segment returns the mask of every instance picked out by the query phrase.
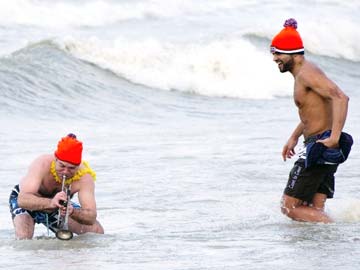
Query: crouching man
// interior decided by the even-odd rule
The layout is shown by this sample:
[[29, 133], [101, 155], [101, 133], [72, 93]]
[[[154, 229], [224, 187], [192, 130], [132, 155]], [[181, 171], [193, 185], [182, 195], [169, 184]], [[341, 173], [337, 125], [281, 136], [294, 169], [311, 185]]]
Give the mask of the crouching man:
[[72, 202], [68, 202], [67, 210], [68, 212], [68, 230], [77, 234], [82, 234], [88, 232], [103, 234], [104, 232], [103, 228], [97, 220], [97, 211], [95, 197], [95, 172], [91, 169], [86, 161], [82, 161], [82, 142], [78, 141], [74, 134], [70, 134], [60, 139], [55, 154], [48, 154], [39, 156], [31, 163], [27, 173], [22, 179], [19, 184], [14, 187], [10, 195], [9, 204], [15, 231], [15, 237], [18, 239], [31, 239], [34, 234], [35, 223], [40, 223], [44, 225], [54, 232], [56, 232], [60, 229], [58, 223], [58, 214], [64, 216], [66, 211], [63, 201], [67, 201], [67, 194], [62, 190], [63, 182], [65, 187], [71, 187], [70, 197], [77, 193], [78, 194], [79, 204]]

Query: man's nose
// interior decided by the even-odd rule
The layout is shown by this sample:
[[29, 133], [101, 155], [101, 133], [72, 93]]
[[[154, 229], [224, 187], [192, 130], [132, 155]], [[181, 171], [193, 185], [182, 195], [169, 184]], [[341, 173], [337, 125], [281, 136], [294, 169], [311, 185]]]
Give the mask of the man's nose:
[[70, 172], [70, 169], [65, 167], [63, 169], [63, 173], [66, 174]]

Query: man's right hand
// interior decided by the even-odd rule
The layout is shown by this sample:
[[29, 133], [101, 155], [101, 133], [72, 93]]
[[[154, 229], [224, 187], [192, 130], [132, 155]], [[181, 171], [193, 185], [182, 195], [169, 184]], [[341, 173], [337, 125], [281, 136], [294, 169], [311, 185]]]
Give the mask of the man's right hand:
[[286, 161], [287, 157], [289, 159], [296, 154], [294, 149], [298, 142], [298, 139], [290, 138], [284, 146], [282, 152], [282, 156], [284, 161]]
[[63, 191], [61, 191], [57, 193], [51, 200], [51, 208], [55, 209], [58, 208], [63, 208], [64, 206], [63, 207], [63, 202], [67, 200], [67, 197], [65, 192]]

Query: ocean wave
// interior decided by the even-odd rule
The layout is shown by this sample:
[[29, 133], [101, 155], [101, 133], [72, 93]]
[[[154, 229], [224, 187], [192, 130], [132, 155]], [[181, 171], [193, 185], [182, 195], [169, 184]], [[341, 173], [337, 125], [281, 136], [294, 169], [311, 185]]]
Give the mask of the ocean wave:
[[[140, 121], [146, 124], [158, 117], [163, 117], [163, 111], [168, 111], [167, 97], [161, 94], [166, 92], [153, 89], [134, 84], [118, 76], [109, 70], [103, 69], [96, 65], [78, 59], [59, 47], [53, 40], [43, 40], [25, 47], [6, 57], [0, 58], [0, 113], [5, 120], [9, 116], [27, 116], [38, 120], [59, 119], [75, 119], [103, 121], [105, 118], [109, 121], [119, 121], [123, 123], [131, 123]], [[165, 105], [161, 106], [163, 101]]]
[[[254, 35], [271, 40], [273, 36], [281, 30], [284, 20], [290, 17], [295, 17], [298, 21], [299, 31], [303, 39], [306, 50], [314, 54], [345, 59], [356, 62], [360, 62], [360, 35], [356, 35], [360, 22], [358, 14], [360, 3], [355, 0], [344, 1], [338, 0], [320, 0], [313, 2], [308, 0], [297, 3], [285, 3], [279, 0], [271, 1], [263, 0], [249, 1], [227, 0], [220, 1], [212, 0], [167, 0], [138, 0], [134, 1], [128, 0], [121, 1], [105, 0], [80, 0], [76, 1], [58, 0], [15, 0], [0, 2], [0, 25], [5, 33], [14, 32], [6, 38], [15, 39], [16, 45], [9, 44], [17, 47], [25, 39], [43, 39], [48, 37], [49, 33], [56, 35], [77, 34], [100, 37], [99, 32], [104, 33], [103, 37], [127, 35], [133, 32], [138, 32], [139, 37], [145, 34], [150, 30], [153, 34], [159, 31], [165, 36], [171, 35], [181, 24], [182, 30], [179, 34], [189, 38], [197, 37], [203, 35], [213, 36], [218, 34], [232, 36]], [[159, 21], [155, 28], [147, 28], [148, 24], [155, 21]], [[129, 28], [133, 31], [124, 30]]]
[[[54, 66], [58, 60], [71, 59], [64, 65], [59, 65], [60, 69], [56, 73], [72, 74], [76, 77], [76, 68], [72, 66], [82, 65], [76, 61], [84, 61], [114, 74], [120, 78], [129, 81], [134, 85], [138, 84], [150, 88], [170, 91], [174, 90], [182, 92], [212, 97], [224, 97], [248, 99], [269, 99], [279, 97], [289, 97], [292, 93], [293, 82], [290, 74], [281, 74], [272, 60], [272, 55], [268, 53], [267, 40], [254, 35], [241, 38], [223, 39], [185, 44], [181, 43], [163, 42], [156, 39], [134, 40], [117, 37], [112, 44], [96, 38], [86, 39], [67, 38], [57, 39], [47, 39], [32, 43], [21, 49], [12, 53], [11, 57], [23, 58], [23, 64], [27, 62], [31, 70], [43, 70], [44, 66], [43, 54], [46, 54], [49, 48], [66, 53], [57, 59], [53, 51], [51, 57], [55, 57]], [[349, 64], [336, 61], [336, 65], [341, 64], [346, 68]], [[338, 72], [332, 65], [327, 65], [328, 69]], [[332, 63], [331, 59], [325, 59], [321, 61]], [[42, 53], [33, 53], [42, 49]], [[70, 58], [65, 55], [70, 54]]]
[[174, 90], [208, 96], [244, 98], [253, 99], [265, 99], [280, 96], [288, 96], [292, 85], [291, 79], [287, 76], [281, 76], [272, 60], [272, 56], [267, 52], [260, 51], [246, 39], [219, 40], [208, 43], [181, 44], [171, 43], [163, 43], [154, 39], [150, 39], [139, 41], [128, 40], [123, 38], [117, 38], [112, 45], [104, 44], [101, 40], [95, 39], [88, 40], [68, 39], [58, 41], [60, 46], [66, 51], [79, 58], [109, 70], [135, 83], [144, 85], [148, 87], [166, 90]]
[[[50, 40], [45, 40], [34, 44], [32, 44], [22, 49], [17, 51], [6, 57], [0, 58], [0, 66], [1, 110], [6, 114], [10, 114], [19, 112], [31, 115], [40, 115], [45, 118], [52, 114], [56, 115], [60, 112], [65, 116], [81, 114], [88, 110], [90, 107], [95, 105], [97, 101], [102, 99], [98, 95], [97, 91], [99, 82], [91, 79], [91, 68], [75, 58], [68, 56], [61, 50]], [[88, 104], [81, 107], [81, 103]]]

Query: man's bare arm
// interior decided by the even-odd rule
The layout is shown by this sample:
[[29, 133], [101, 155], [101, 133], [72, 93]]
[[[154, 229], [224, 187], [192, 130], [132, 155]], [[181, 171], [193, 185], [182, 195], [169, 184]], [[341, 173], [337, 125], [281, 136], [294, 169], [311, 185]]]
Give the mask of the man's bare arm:
[[305, 77], [306, 85], [318, 94], [329, 101], [331, 103], [332, 111], [332, 119], [331, 136], [326, 139], [317, 141], [322, 143], [326, 146], [330, 148], [338, 146], [338, 142], [343, 128], [346, 120], [348, 108], [349, 97], [345, 95], [343, 91], [333, 82], [319, 69], [315, 69], [313, 73]]
[[38, 210], [44, 211], [48, 210], [50, 211], [60, 207], [59, 200], [65, 200], [66, 196], [64, 192], [57, 193], [54, 198], [47, 198], [39, 196], [39, 190], [44, 176], [48, 171], [45, 160], [42, 156], [33, 161], [29, 168], [27, 173], [20, 183], [20, 192], [18, 198], [18, 203], [20, 207], [31, 211]]
[[283, 148], [282, 155], [284, 161], [286, 161], [286, 158], [290, 158], [295, 155], [295, 151], [294, 149], [298, 142], [298, 138], [303, 134], [304, 126], [304, 125], [301, 121], [294, 130], [287, 142], [284, 146]]
[[95, 185], [93, 180], [90, 175], [84, 175], [84, 179], [81, 179], [80, 188], [78, 194], [79, 202], [82, 208], [74, 208], [70, 210], [70, 214], [71, 218], [77, 221], [82, 224], [91, 225], [95, 223], [97, 215], [95, 197], [94, 190], [95, 192]]

